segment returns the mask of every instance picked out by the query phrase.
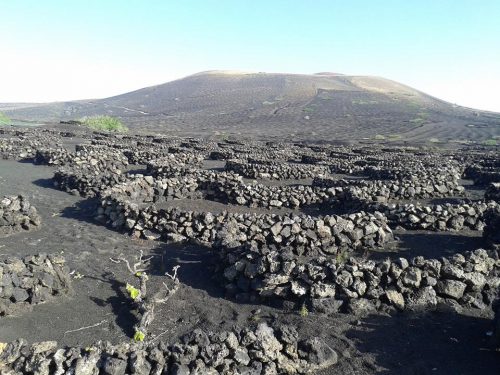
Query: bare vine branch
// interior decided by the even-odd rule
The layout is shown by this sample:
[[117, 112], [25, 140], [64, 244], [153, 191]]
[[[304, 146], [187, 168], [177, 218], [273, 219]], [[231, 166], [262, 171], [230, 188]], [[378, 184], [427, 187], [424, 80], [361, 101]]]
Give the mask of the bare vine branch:
[[126, 267], [131, 274], [139, 279], [139, 289], [138, 289], [127, 283], [127, 290], [130, 296], [136, 305], [141, 317], [138, 323], [133, 326], [135, 331], [134, 338], [135, 341], [143, 341], [147, 333], [148, 328], [154, 319], [154, 315], [155, 305], [166, 303], [171, 296], [179, 289], [180, 282], [176, 273], [180, 267], [179, 265], [173, 267], [172, 274], [166, 272], [165, 274], [174, 284], [170, 287], [163, 281], [164, 290], [159, 292], [150, 298], [147, 295], [147, 282], [149, 278], [146, 272], [147, 268], [152, 257], [144, 258], [142, 249], [140, 253], [135, 263], [131, 266], [129, 260], [122, 256], [116, 259], [110, 258], [112, 262], [117, 264], [124, 263]]

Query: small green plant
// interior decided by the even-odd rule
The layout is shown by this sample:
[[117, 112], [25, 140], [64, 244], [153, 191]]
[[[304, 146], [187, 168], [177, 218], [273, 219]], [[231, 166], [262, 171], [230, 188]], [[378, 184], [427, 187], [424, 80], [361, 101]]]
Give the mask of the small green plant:
[[309, 312], [307, 307], [305, 303], [304, 302], [301, 306], [301, 307], [299, 311], [299, 315], [304, 318], [308, 316]]
[[147, 295], [147, 290], [146, 285], [149, 279], [146, 271], [152, 256], [144, 259], [142, 249], [136, 260], [138, 261], [132, 263], [121, 255], [118, 259], [109, 258], [114, 263], [124, 263], [130, 274], [139, 279], [139, 287], [136, 287], [126, 282], [126, 290], [133, 302], [136, 308], [141, 314], [139, 320], [134, 326], [134, 332], [133, 340], [137, 342], [143, 342], [148, 333], [148, 328], [154, 318], [154, 308], [156, 304], [161, 304], [166, 303], [171, 296], [178, 290], [180, 283], [177, 274], [178, 266], [173, 267], [173, 274], [165, 273], [165, 275], [172, 281], [173, 285], [168, 285], [163, 281], [164, 290], [159, 291], [153, 295]]
[[100, 115], [98, 116], [87, 116], [80, 119], [79, 122], [88, 127], [92, 129], [100, 131], [119, 132], [125, 132], [129, 129], [118, 119], [110, 116]]
[[257, 322], [260, 321], [261, 317], [258, 315], [254, 315], [250, 317], [249, 320], [253, 322]]
[[336, 260], [336, 264], [343, 264], [348, 260], [349, 256], [349, 255], [348, 251], [344, 250], [342, 250], [337, 252], [335, 260]]
[[426, 121], [426, 119], [419, 117], [409, 120], [410, 123], [419, 124], [419, 125], [425, 123]]
[[398, 140], [402, 139], [402, 136], [399, 134], [391, 134], [388, 136], [389, 140]]
[[139, 330], [135, 332], [134, 337], [133, 336], [134, 341], [139, 342], [143, 342], [145, 338], [145, 334]]
[[11, 123], [11, 119], [7, 116], [4, 113], [0, 112], [0, 125], [9, 125]]
[[140, 290], [131, 285], [127, 283], [126, 288], [126, 290], [129, 294], [132, 300], [136, 300], [140, 295]]

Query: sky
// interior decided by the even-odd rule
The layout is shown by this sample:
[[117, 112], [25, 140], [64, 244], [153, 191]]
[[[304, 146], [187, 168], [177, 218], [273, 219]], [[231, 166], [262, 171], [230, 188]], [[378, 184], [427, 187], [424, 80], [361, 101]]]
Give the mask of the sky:
[[375, 75], [398, 81], [450, 102], [470, 107], [500, 112], [500, 0], [349, 0], [157, 0], [59, 0], [0, 0], [0, 102], [43, 102], [107, 97], [176, 79], [205, 70], [234, 70], [307, 74], [324, 71], [356, 75]]

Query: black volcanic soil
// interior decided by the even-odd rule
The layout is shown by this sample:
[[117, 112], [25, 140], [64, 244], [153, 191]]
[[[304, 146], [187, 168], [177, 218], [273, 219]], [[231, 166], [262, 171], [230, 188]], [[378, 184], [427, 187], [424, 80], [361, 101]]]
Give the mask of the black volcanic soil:
[[[0, 240], [0, 254], [21, 256], [43, 252], [62, 252], [75, 276], [73, 281], [74, 291], [73, 295], [33, 307], [33, 311], [17, 316], [1, 317], [0, 341], [6, 342], [22, 337], [29, 341], [56, 340], [63, 345], [87, 345], [99, 339], [117, 342], [129, 339], [135, 319], [125, 296], [123, 282], [134, 282], [122, 265], [112, 263], [108, 258], [121, 254], [130, 259], [141, 250], [147, 255], [154, 255], [150, 271], [152, 275], [150, 288], [160, 288], [160, 275], [175, 265], [180, 265], [179, 276], [182, 284], [180, 290], [159, 310], [150, 331], [152, 339], [161, 334], [162, 341], [173, 342], [180, 335], [197, 327], [220, 329], [246, 325], [247, 321], [265, 320], [292, 323], [297, 326], [301, 335], [317, 335], [323, 337], [340, 355], [339, 363], [321, 374], [447, 374], [451, 375], [468, 374], [498, 375], [500, 367], [500, 354], [490, 350], [486, 333], [491, 327], [491, 316], [474, 316], [471, 311], [460, 314], [446, 311], [415, 315], [403, 313], [392, 316], [378, 314], [365, 317], [343, 314], [324, 316], [311, 313], [304, 318], [282, 307], [259, 304], [245, 304], [226, 299], [218, 280], [210, 277], [215, 267], [214, 258], [209, 249], [195, 245], [175, 246], [151, 241], [133, 240], [127, 235], [110, 230], [93, 222], [94, 202], [53, 189], [51, 179], [54, 170], [49, 167], [36, 167], [31, 164], [0, 160], [0, 195], [24, 193], [37, 208], [43, 219], [42, 227], [37, 231], [19, 234]], [[412, 239], [402, 232], [397, 234], [401, 239], [400, 249], [407, 255], [443, 255], [452, 248], [458, 251], [481, 246], [481, 239], [466, 234], [445, 234], [437, 236], [426, 233], [412, 233]]]

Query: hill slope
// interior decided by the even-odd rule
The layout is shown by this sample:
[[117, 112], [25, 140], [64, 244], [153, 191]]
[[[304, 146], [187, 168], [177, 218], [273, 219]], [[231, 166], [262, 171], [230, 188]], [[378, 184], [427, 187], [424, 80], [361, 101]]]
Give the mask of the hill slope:
[[352, 76], [330, 73], [307, 75], [230, 72], [224, 71], [211, 71], [196, 74], [182, 79], [104, 99], [42, 104], [20, 104], [0, 105], [0, 109], [13, 118], [19, 119], [51, 121], [74, 119], [93, 114], [107, 114], [120, 117], [133, 128], [199, 134], [224, 133], [273, 136], [302, 139], [359, 139], [365, 137], [373, 138], [377, 135], [408, 140], [424, 140], [435, 137], [441, 140], [460, 139], [484, 140], [500, 135], [500, 115], [455, 106], [393, 81], [378, 77]]

